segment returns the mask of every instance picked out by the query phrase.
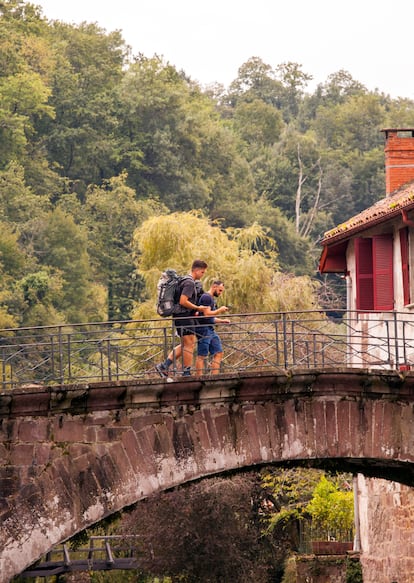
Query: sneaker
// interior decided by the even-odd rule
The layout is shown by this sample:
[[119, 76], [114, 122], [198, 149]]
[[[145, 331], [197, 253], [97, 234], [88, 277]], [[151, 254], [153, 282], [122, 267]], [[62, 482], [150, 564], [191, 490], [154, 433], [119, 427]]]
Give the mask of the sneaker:
[[160, 363], [160, 364], [155, 365], [155, 369], [162, 378], [167, 378], [168, 376], [168, 370], [164, 363]]

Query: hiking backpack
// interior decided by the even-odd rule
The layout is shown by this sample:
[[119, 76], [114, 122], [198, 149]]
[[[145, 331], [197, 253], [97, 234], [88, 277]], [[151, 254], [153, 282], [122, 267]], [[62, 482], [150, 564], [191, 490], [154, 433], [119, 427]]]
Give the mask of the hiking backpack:
[[[157, 286], [157, 313], [163, 317], [167, 317], [187, 311], [179, 303], [180, 289], [182, 282], [186, 279], [190, 278], [192, 279], [190, 275], [181, 276], [173, 269], [166, 269], [160, 276]], [[197, 298], [195, 303], [197, 303], [199, 298], [203, 292], [201, 285], [201, 282], [196, 281], [195, 284]]]

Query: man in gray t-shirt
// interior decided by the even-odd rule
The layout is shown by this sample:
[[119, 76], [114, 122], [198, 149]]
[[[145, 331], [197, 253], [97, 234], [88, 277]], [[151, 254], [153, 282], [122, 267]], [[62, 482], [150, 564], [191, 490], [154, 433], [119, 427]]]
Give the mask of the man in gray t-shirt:
[[204, 275], [207, 268], [207, 263], [201, 260], [195, 260], [192, 265], [190, 276], [185, 278], [180, 292], [179, 303], [183, 310], [180, 314], [175, 315], [173, 319], [176, 330], [181, 339], [181, 343], [172, 350], [165, 361], [159, 364], [155, 367], [160, 376], [164, 377], [168, 377], [168, 370], [172, 363], [177, 361], [181, 356], [183, 365], [183, 375], [188, 377], [191, 373], [191, 369], [193, 358], [193, 354], [196, 342], [195, 326], [197, 325], [195, 319], [191, 317], [197, 312], [202, 312], [206, 309], [196, 305], [196, 293], [195, 282], [201, 279]]

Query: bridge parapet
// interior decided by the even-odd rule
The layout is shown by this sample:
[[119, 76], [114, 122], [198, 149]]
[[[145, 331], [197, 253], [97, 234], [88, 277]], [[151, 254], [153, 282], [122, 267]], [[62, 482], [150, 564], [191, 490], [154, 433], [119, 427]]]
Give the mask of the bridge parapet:
[[279, 371], [183, 379], [170, 383], [158, 380], [122, 381], [16, 389], [0, 394], [0, 549], [0, 582], [5, 583], [56, 545], [101, 519], [154, 493], [186, 482], [215, 474], [268, 464], [301, 464], [342, 469], [414, 484], [413, 463], [414, 447], [412, 431], [414, 390], [414, 375], [388, 371], [342, 369]]

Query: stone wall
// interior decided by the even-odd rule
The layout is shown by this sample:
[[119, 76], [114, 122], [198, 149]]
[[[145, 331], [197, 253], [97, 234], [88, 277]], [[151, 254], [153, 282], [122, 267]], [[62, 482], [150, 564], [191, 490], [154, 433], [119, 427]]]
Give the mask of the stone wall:
[[358, 556], [335, 555], [329, 556], [301, 555], [297, 555], [289, 558], [286, 563], [283, 583], [346, 583], [347, 577], [347, 570], [349, 562], [358, 562]]
[[414, 579], [414, 489], [396, 482], [369, 478], [358, 474], [358, 502], [360, 518], [361, 546], [361, 562], [363, 570], [364, 583], [413, 583]]

